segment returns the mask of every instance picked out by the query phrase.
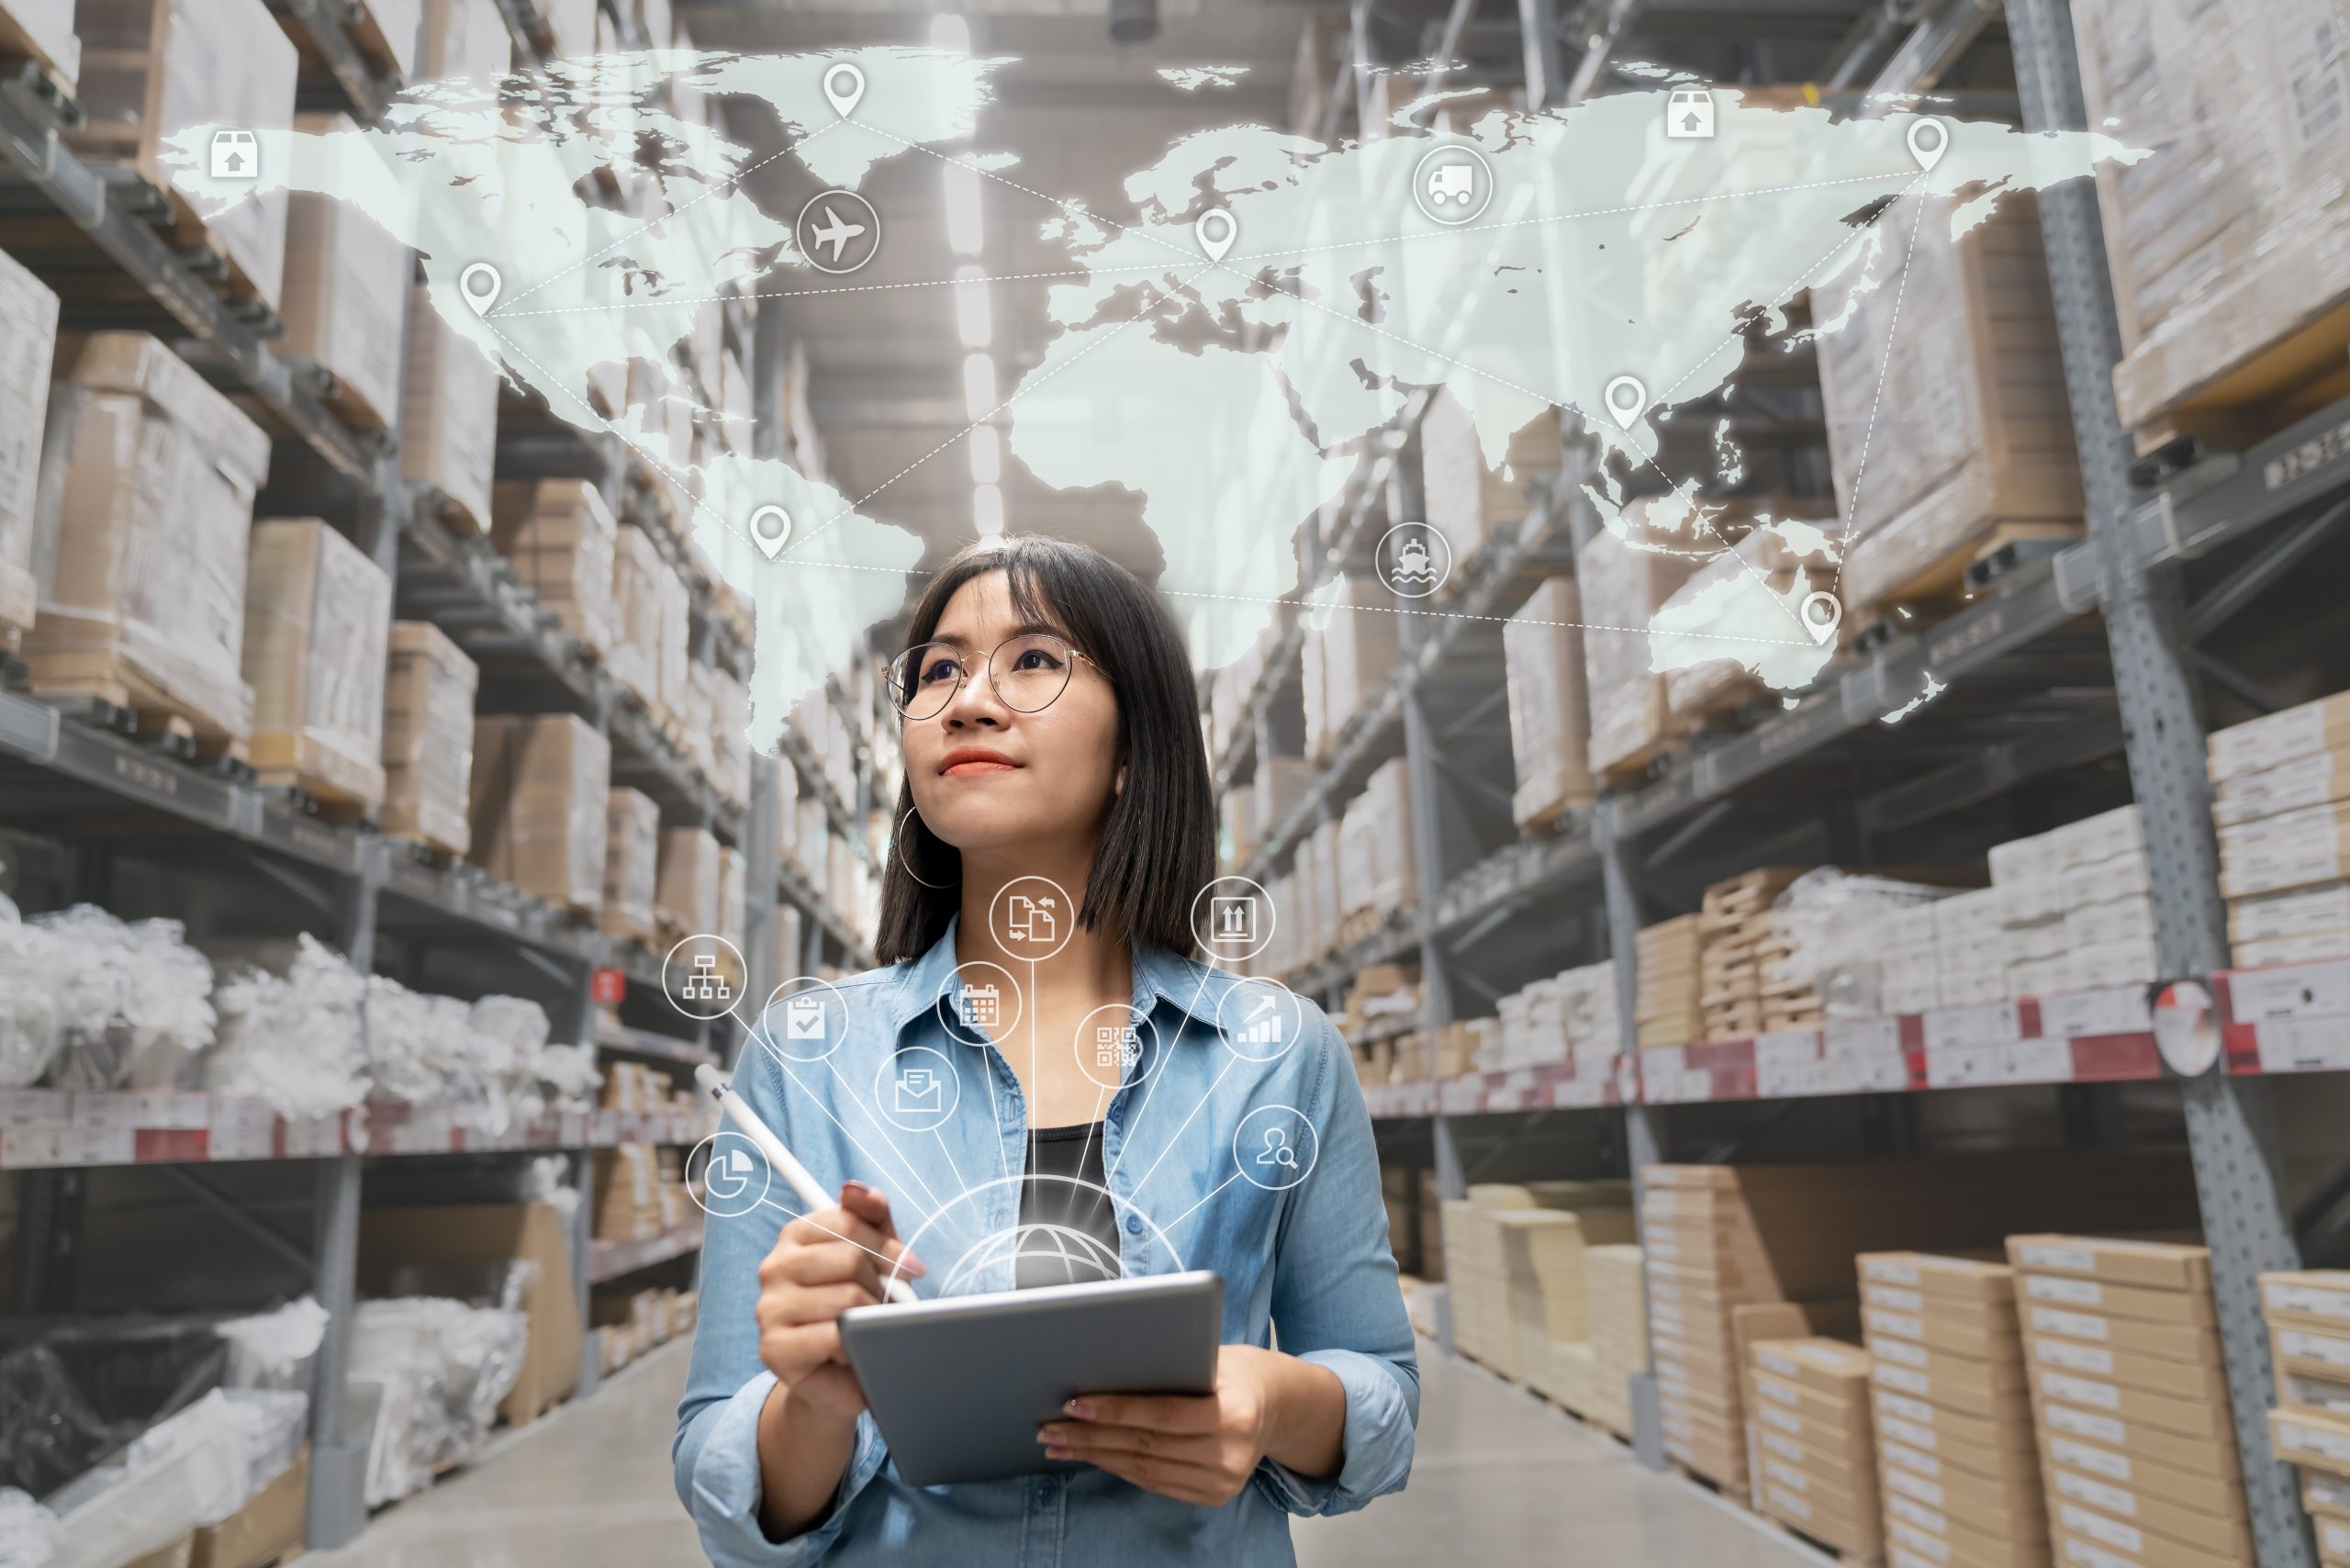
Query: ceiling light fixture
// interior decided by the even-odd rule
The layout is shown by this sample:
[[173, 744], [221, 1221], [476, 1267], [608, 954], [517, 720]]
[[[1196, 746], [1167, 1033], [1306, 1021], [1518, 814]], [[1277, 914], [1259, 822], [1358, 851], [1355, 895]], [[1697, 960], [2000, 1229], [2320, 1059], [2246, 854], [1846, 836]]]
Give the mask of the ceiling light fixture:
[[979, 188], [980, 174], [969, 168], [959, 166], [950, 160], [942, 168], [947, 234], [951, 247], [958, 257], [975, 257], [982, 252], [984, 233]]
[[1002, 475], [1002, 447], [1001, 431], [993, 425], [980, 424], [969, 431], [969, 463], [971, 476], [975, 484], [991, 486], [1000, 482]]
[[973, 493], [973, 521], [975, 532], [981, 538], [1000, 536], [1003, 532], [1004, 518], [1002, 492], [996, 486], [990, 484], [975, 486]]
[[963, 367], [963, 382], [968, 417], [974, 421], [984, 420], [991, 415], [998, 404], [996, 375], [992, 359], [985, 353], [975, 353], [966, 357]]
[[967, 349], [983, 349], [990, 342], [992, 330], [990, 286], [984, 270], [975, 265], [967, 265], [957, 269], [955, 303], [957, 326], [962, 344]]

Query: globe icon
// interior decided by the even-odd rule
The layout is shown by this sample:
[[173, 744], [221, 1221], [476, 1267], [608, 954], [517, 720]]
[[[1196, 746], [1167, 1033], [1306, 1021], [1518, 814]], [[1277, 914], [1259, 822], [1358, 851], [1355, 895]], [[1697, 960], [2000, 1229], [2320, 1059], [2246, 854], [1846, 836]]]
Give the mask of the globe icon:
[[1066, 1225], [1038, 1223], [1020, 1226], [993, 1233], [969, 1247], [945, 1277], [937, 1293], [944, 1297], [983, 1294], [1013, 1289], [1114, 1280], [1123, 1276], [1123, 1265], [1116, 1249], [1080, 1229]]

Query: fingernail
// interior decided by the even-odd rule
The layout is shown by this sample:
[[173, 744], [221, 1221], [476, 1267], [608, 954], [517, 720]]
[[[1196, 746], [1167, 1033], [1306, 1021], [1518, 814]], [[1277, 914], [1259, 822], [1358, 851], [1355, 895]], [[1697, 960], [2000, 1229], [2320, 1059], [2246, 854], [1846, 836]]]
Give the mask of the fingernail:
[[1081, 1420], [1090, 1419], [1091, 1416], [1091, 1407], [1083, 1398], [1072, 1398], [1065, 1406], [1066, 1411], [1071, 1417]]
[[901, 1254], [900, 1261], [902, 1271], [910, 1277], [919, 1278], [926, 1276], [928, 1271], [925, 1265], [911, 1250]]
[[1058, 1461], [1067, 1460], [1071, 1457], [1070, 1450], [1064, 1445], [1055, 1444], [1047, 1447], [1046, 1452], [1048, 1459]]
[[1042, 1444], [1051, 1445], [1059, 1441], [1059, 1436], [1048, 1426], [1039, 1428], [1035, 1438]]

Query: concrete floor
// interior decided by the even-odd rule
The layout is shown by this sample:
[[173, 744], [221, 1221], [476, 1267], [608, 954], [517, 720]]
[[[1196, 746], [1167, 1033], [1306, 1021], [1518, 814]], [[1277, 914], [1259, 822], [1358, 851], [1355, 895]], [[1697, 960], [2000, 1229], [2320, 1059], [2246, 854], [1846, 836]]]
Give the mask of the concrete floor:
[[[1787, 1568], [1827, 1562], [1680, 1481], [1642, 1472], [1622, 1449], [1582, 1432], [1532, 1400], [1472, 1368], [1446, 1360], [1423, 1339], [1423, 1403], [1416, 1466], [1407, 1491], [1348, 1518], [1300, 1522], [1293, 1532], [1303, 1568], [1416, 1568], [1572, 1562], [1580, 1568]], [[427, 1493], [380, 1513], [351, 1548], [305, 1557], [305, 1568], [635, 1568], [699, 1562], [698, 1542], [671, 1490], [668, 1445], [688, 1350], [679, 1341], [631, 1368], [595, 1396], [500, 1440], [487, 1456]]]

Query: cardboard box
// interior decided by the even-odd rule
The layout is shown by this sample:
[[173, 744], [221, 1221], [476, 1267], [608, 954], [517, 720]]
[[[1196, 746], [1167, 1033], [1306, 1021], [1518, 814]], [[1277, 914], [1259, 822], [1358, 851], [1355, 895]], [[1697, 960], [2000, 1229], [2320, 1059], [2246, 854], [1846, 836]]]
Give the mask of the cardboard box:
[[2040, 1398], [2108, 1415], [2188, 1437], [2218, 1440], [2233, 1433], [2223, 1394], [2217, 1405], [2150, 1393], [2121, 1383], [2037, 1364], [2031, 1370], [2032, 1389]]
[[1590, 806], [1597, 800], [1588, 756], [1589, 724], [1583, 655], [1583, 614], [1574, 577], [1561, 576], [1545, 579], [1504, 626], [1503, 635], [1510, 732], [1516, 777], [1512, 805], [1514, 818], [1521, 826], [1549, 823], [1563, 812]]
[[612, 597], [617, 524], [599, 487], [586, 480], [498, 481], [492, 489], [492, 543], [543, 606], [554, 613], [558, 625], [600, 658], [609, 653], [616, 632]]
[[2044, 1513], [2035, 1510], [2019, 1513], [1971, 1510], [1960, 1505], [1935, 1506], [1903, 1492], [1893, 1491], [1884, 1498], [1887, 1524], [1905, 1523], [1949, 1543], [1954, 1558], [1961, 1562], [2001, 1564], [2046, 1562], [2048, 1553], [2048, 1530]]
[[84, 340], [66, 381], [52, 396], [32, 563], [40, 591], [39, 621], [24, 646], [37, 694], [96, 695], [143, 711], [166, 711], [192, 724], [200, 741], [241, 744], [251, 734], [253, 696], [241, 673], [248, 553], [254, 495], [268, 471], [271, 443], [264, 432], [162, 342], [140, 333], [102, 332]]
[[2022, 1358], [2021, 1340], [2010, 1327], [1994, 1329], [1961, 1321], [1953, 1323], [1934, 1315], [1899, 1313], [1880, 1305], [1863, 1305], [1863, 1322], [1872, 1350], [1903, 1364], [1926, 1365], [1908, 1357], [1911, 1351], [1933, 1350], [1975, 1361], [2020, 1361]]
[[309, 1475], [309, 1451], [306, 1443], [289, 1464], [228, 1518], [217, 1524], [199, 1528], [194, 1534], [189, 1561], [191, 1568], [265, 1568], [297, 1550], [303, 1541]]
[[2044, 1439], [2049, 1468], [2065, 1468], [2084, 1476], [2116, 1484], [2138, 1493], [2165, 1497], [2182, 1506], [2221, 1518], [2244, 1518], [2246, 1513], [2246, 1499], [2235, 1473], [2191, 1472], [2145, 1457], [2143, 1453], [2111, 1448], [2053, 1430]]
[[1875, 1407], [1881, 1464], [1889, 1473], [1897, 1468], [1938, 1482], [1962, 1473], [1997, 1484], [2029, 1481], [2036, 1491], [2041, 1466], [2029, 1424], [2020, 1427], [2006, 1446], [1986, 1447], [1891, 1414], [1880, 1398]]
[[1336, 610], [1321, 631], [1306, 630], [1301, 641], [1307, 754], [1321, 758], [1364, 705], [1383, 689], [1401, 655], [1395, 599], [1385, 584], [1374, 577], [1340, 577]]
[[2114, 1284], [2147, 1289], [2210, 1294], [2210, 1286], [2209, 1248], [2142, 1240], [2028, 1234], [2009, 1238], [2009, 1260], [2018, 1271], [2089, 1278]]
[[2043, 1437], [2052, 1439], [2060, 1433], [2187, 1472], [2240, 1476], [2240, 1461], [2225, 1407], [2215, 1413], [2213, 1425], [2224, 1427], [2224, 1432], [2183, 1433], [2130, 1414], [2121, 1414], [2048, 1397], [2035, 1387], [2032, 1408]]
[[400, 448], [402, 476], [409, 484], [431, 486], [442, 498], [435, 515], [464, 532], [483, 533], [490, 530], [500, 369], [488, 356], [443, 321], [422, 285], [417, 285], [410, 299], [403, 374]]
[[202, 178], [181, 186], [179, 174], [164, 158], [166, 140], [207, 125], [283, 132], [292, 128], [299, 65], [297, 50], [261, 0], [78, 0], [74, 25], [83, 49], [77, 94], [84, 122], [66, 135], [68, 141], [89, 157], [129, 163], [148, 183], [174, 192], [182, 241], [203, 241], [217, 251], [230, 268], [234, 291], [278, 309], [284, 274], [287, 206], [284, 186], [248, 196], [212, 217], [197, 212]]
[[2034, 1302], [2026, 1308], [2023, 1326], [2031, 1333], [2102, 1346], [2136, 1354], [2216, 1366], [2221, 1364], [2221, 1350], [2215, 1328], [2203, 1326], [2154, 1323]]
[[2264, 1316], [2270, 1324], [2296, 1324], [2331, 1333], [2350, 1335], [2350, 1270], [2270, 1271], [2259, 1276]]
[[[1606, 607], [1605, 615], [1595, 611], [1582, 634], [1590, 730], [1586, 756], [1591, 771], [1603, 776], [1645, 764], [1683, 735], [1685, 726], [1669, 711], [1662, 676], [1651, 668], [1648, 637], [1628, 633], [1625, 628], [1643, 629], [1695, 567], [1690, 555], [1638, 547], [1610, 530], [1594, 536], [1577, 554], [1576, 577], [1580, 603]], [[1640, 543], [1680, 541], [1683, 551], [1693, 551], [1713, 539], [1696, 516], [1672, 510], [1674, 504], [1642, 497], [1625, 508], [1627, 536]]]
[[607, 795], [606, 857], [599, 928], [609, 935], [653, 942], [659, 938], [655, 912], [661, 843], [659, 810], [653, 799], [632, 788], [613, 788]]
[[2052, 1463], [2048, 1477], [2050, 1506], [2059, 1522], [2079, 1533], [2095, 1534], [2079, 1516], [2085, 1511], [2237, 1562], [2252, 1562], [2251, 1535], [2242, 1513], [2221, 1516], [2181, 1506], [2178, 1502]]
[[2277, 1457], [2333, 1477], [2350, 1480], [2350, 1419], [2301, 1412], [2271, 1410], [2268, 1415], [2273, 1450]]
[[602, 734], [573, 714], [476, 719], [470, 787], [470, 859], [512, 885], [561, 908], [593, 915], [600, 904], [605, 857], [605, 824], [609, 793], [610, 744]]
[[440, 1206], [364, 1208], [361, 1215], [359, 1288], [367, 1294], [393, 1294], [395, 1277], [404, 1266], [490, 1265], [515, 1259], [535, 1265], [535, 1273], [522, 1292], [521, 1304], [528, 1319], [527, 1341], [520, 1376], [498, 1407], [502, 1417], [514, 1426], [532, 1420], [574, 1391], [582, 1360], [582, 1325], [578, 1316], [567, 1225], [554, 1206], [547, 1204], [483, 1204]]
[[[59, 313], [58, 297], [12, 258], [0, 252], [0, 650], [13, 650], [20, 634], [33, 624], [38, 597], [32, 565], [40, 463]], [[72, 42], [69, 5], [64, 39]], [[0, 17], [0, 35], [6, 33], [6, 17]]]
[[2052, 1336], [2028, 1336], [2034, 1366], [2075, 1372], [2171, 1397], [2226, 1403], [2227, 1388], [2223, 1364], [2217, 1356], [2208, 1362], [2167, 1360]]
[[664, 644], [666, 636], [666, 583], [675, 584], [675, 574], [648, 533], [633, 525], [621, 525], [616, 532], [612, 577], [613, 637], [606, 660], [614, 680], [656, 712], [660, 702]]
[[82, 45], [74, 31], [75, 0], [0, 0], [0, 53], [22, 54], [33, 60], [56, 84], [62, 95], [71, 99], [75, 95]]
[[[2012, 1270], [2005, 1263], [1962, 1257], [1904, 1251], [1863, 1254], [1854, 1260], [1863, 1284], [1879, 1283], [1911, 1289], [1963, 1303], [2011, 1303], [2014, 1298]], [[1906, 1310], [1922, 1310], [1919, 1305]]]
[[2141, 1288], [2109, 1284], [2099, 1281], [2051, 1274], [2025, 1273], [2018, 1280], [2026, 1307], [2035, 1303], [2092, 1311], [2112, 1318], [2190, 1327], [2210, 1327], [2216, 1322], [2210, 1293]]
[[[387, 429], [398, 416], [406, 309], [409, 301], [413, 253], [370, 217], [358, 203], [330, 195], [296, 191], [286, 197], [285, 275], [280, 310], [285, 333], [272, 348], [280, 357], [312, 363], [333, 377], [330, 400], [340, 414], [362, 428]], [[348, 116], [298, 115], [294, 125], [302, 135], [344, 137], [341, 157], [372, 157]]]
[[659, 1196], [660, 1170], [653, 1146], [638, 1143], [597, 1151], [593, 1190], [593, 1221], [596, 1238], [612, 1240], [643, 1240], [662, 1234], [663, 1226]]
[[386, 785], [382, 756], [392, 582], [375, 564], [319, 519], [279, 519], [257, 522], [251, 532], [241, 666], [255, 696], [250, 759], [263, 783], [297, 786], [325, 800], [351, 802], [372, 817], [382, 805]]
[[420, 842], [446, 855], [463, 858], [472, 842], [469, 821], [476, 667], [435, 625], [420, 622], [395, 622], [389, 626], [381, 754], [386, 778], [380, 827], [386, 837]]
[[[1992, 1454], [2027, 1450], [2033, 1446], [2033, 1416], [2030, 1405], [2004, 1401], [1989, 1415], [1962, 1410], [1926, 1398], [1901, 1393], [1877, 1382], [1872, 1393], [1876, 1421], [1887, 1431], [1895, 1430], [1897, 1421], [1902, 1425], [1900, 1440], [1929, 1452], [1942, 1453], [1948, 1441], [1954, 1441], [1972, 1450]], [[1976, 1460], [1968, 1466], [1988, 1474], [1998, 1468], [1998, 1462]]]
[[2076, 1503], [2058, 1503], [2053, 1516], [2053, 1534], [2061, 1562], [2085, 1568], [2114, 1568], [2118, 1565], [2132, 1565], [2136, 1568], [2240, 1568], [2248, 1559], [2208, 1553], [2121, 1521], [2109, 1519]]
[[707, 830], [697, 828], [668, 828], [660, 833], [655, 912], [657, 920], [680, 935], [717, 930], [720, 863], [718, 841]]

